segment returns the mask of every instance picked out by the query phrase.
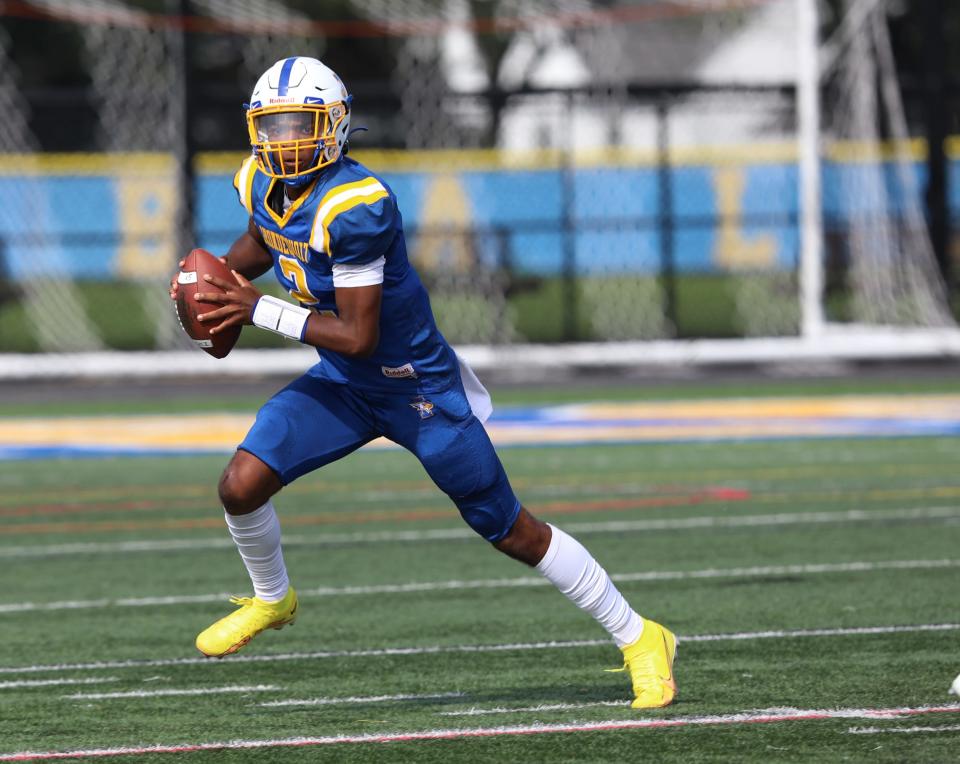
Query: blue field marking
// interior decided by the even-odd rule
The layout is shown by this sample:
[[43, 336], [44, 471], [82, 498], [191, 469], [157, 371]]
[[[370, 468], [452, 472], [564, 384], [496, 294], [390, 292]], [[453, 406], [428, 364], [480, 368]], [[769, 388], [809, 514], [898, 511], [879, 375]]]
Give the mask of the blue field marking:
[[59, 446], [13, 447], [0, 445], [0, 461], [12, 461], [82, 459], [108, 459], [138, 457], [172, 457], [221, 455], [225, 453], [220, 449], [215, 450], [165, 449], [143, 449], [132, 447], [123, 449], [115, 448], [108, 449], [78, 446]]

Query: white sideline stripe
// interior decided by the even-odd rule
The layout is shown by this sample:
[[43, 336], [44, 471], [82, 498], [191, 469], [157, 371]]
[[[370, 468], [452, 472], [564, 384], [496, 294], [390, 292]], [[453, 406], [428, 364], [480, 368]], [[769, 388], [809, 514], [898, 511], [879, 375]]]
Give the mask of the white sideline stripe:
[[871, 734], [894, 733], [928, 733], [951, 732], [960, 731], [960, 725], [950, 725], [946, 726], [925, 727], [921, 726], [905, 727], [854, 727], [847, 730], [848, 734]]
[[[114, 542], [89, 542], [28, 546], [16, 546], [0, 547], [0, 558], [24, 558], [104, 553], [133, 553], [149, 551], [169, 551], [224, 548], [233, 548], [234, 544], [231, 539], [211, 538], [209, 539], [186, 539]], [[284, 537], [284, 544], [288, 543]]]
[[444, 729], [314, 737], [301, 737], [259, 740], [236, 740], [219, 742], [101, 748], [64, 751], [25, 751], [0, 754], [0, 761], [33, 760], [47, 760], [84, 757], [92, 758], [159, 753], [180, 753], [215, 750], [234, 750], [331, 745], [427, 741], [449, 739], [578, 732], [730, 725], [800, 721], [818, 721], [842, 718], [892, 719], [940, 713], [960, 713], [960, 705], [907, 708], [865, 709], [784, 709], [771, 712], [748, 711], [737, 714], [601, 721], [586, 723], [564, 723], [478, 728]]
[[484, 708], [474, 708], [462, 711], [454, 711], [438, 712], [438, 716], [446, 716], [455, 717], [521, 713], [526, 712], [535, 712], [565, 710], [576, 710], [593, 707], [621, 707], [626, 708], [630, 705], [629, 701], [595, 701], [597, 702], [544, 704], [529, 707], [511, 708], [504, 707]]
[[[953, 568], [960, 567], [960, 559], [938, 559], [934, 560], [866, 561], [856, 562], [767, 566], [721, 569], [714, 568], [690, 571], [653, 571], [617, 574], [611, 574], [611, 579], [616, 582], [669, 581], [695, 579], [740, 578], [791, 575]], [[297, 591], [300, 598], [415, 593], [438, 591], [536, 587], [552, 585], [541, 576], [505, 579], [454, 580], [435, 582], [417, 582], [366, 586], [322, 587]], [[229, 599], [231, 595], [224, 593], [195, 595], [174, 595], [158, 597], [61, 601], [46, 603], [27, 602], [0, 604], [0, 615], [32, 611], [51, 611], [75, 609], [98, 609], [110, 607], [148, 607], [218, 602]]]
[[149, 691], [143, 690], [106, 693], [78, 693], [60, 696], [62, 699], [75, 700], [94, 700], [113, 699], [146, 698], [168, 696], [196, 696], [216, 694], [262, 692], [283, 689], [273, 685], [255, 685], [251, 686], [228, 686], [209, 688], [165, 689]]
[[[316, 651], [312, 652], [230, 656], [229, 663], [265, 663], [334, 658], [360, 658], [392, 656], [498, 652], [612, 646], [610, 639], [552, 641], [548, 642], [382, 648], [346, 651]], [[955, 631], [960, 630], [960, 623], [939, 624], [786, 630], [696, 635], [677, 635], [683, 643], [795, 638]], [[0, 674], [17, 674], [55, 671], [72, 671], [195, 665], [217, 666], [223, 663], [204, 657], [143, 660], [132, 660], [63, 664], [39, 664], [27, 666], [0, 666]]]
[[[557, 370], [587, 365], [600, 369], [633, 364], [668, 366], [687, 365], [700, 369], [746, 363], [859, 360], [960, 357], [960, 332], [955, 328], [874, 327], [824, 324], [824, 332], [814, 336], [732, 339], [580, 342], [555, 345], [524, 343], [505, 345], [458, 344], [455, 349], [475, 371], [500, 370], [545, 370], [555, 375]], [[0, 354], [0, 379], [37, 379], [199, 377], [221, 378], [246, 374], [299, 374], [316, 362], [316, 353], [305, 347], [282, 349], [238, 349], [222, 360], [190, 351], [133, 351], [9, 353]]]
[[[730, 516], [717, 515], [626, 521], [563, 523], [564, 530], [571, 533], [614, 533], [722, 527], [753, 527], [831, 523], [855, 523], [887, 520], [960, 518], [960, 506], [936, 506], [930, 507], [865, 510], [858, 509], [839, 512], [812, 512]], [[235, 546], [230, 538], [184, 539], [112, 542], [87, 542], [28, 546], [16, 545], [0, 547], [0, 559], [99, 553], [126, 553], [226, 548], [231, 549]], [[476, 538], [476, 534], [468, 528], [452, 528], [415, 531], [390, 531], [358, 533], [305, 535], [299, 534], [284, 535], [284, 546], [301, 545], [416, 542]]]
[[834, 628], [791, 630], [770, 630], [766, 631], [707, 635], [682, 635], [683, 643], [698, 642], [735, 641], [757, 639], [770, 639], [867, 635], [945, 631], [960, 630], [960, 624], [925, 624], [926, 625]]
[[264, 707], [314, 706], [349, 704], [360, 704], [410, 700], [459, 698], [466, 697], [463, 692], [445, 692], [443, 693], [421, 694], [403, 694], [372, 696], [331, 697], [303, 699], [293, 699], [265, 702], [258, 704]]
[[119, 677], [108, 676], [110, 677], [94, 678], [62, 679], [26, 680], [8, 681], [0, 682], [0, 690], [51, 686], [74, 685], [84, 685], [108, 683], [114, 681], [119, 681]]

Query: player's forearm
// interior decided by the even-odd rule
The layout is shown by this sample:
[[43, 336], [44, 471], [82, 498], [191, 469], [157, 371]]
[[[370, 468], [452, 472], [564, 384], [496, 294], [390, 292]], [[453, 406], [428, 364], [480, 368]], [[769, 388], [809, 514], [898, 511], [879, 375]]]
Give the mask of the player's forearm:
[[366, 358], [373, 354], [379, 342], [379, 327], [377, 322], [345, 321], [341, 317], [312, 314], [308, 319], [303, 338], [303, 343], [353, 357]]
[[339, 316], [318, 314], [307, 308], [275, 297], [254, 292], [251, 300], [245, 309], [249, 311], [248, 323], [315, 347], [330, 350], [347, 356], [365, 358], [373, 354], [379, 343], [379, 312], [365, 311], [359, 314], [349, 312]]
[[336, 288], [337, 315], [318, 314], [307, 308], [275, 297], [260, 295], [247, 309], [251, 311], [249, 322], [259, 327], [315, 347], [329, 350], [348, 356], [362, 358], [368, 357], [374, 353], [380, 341], [379, 325], [382, 294], [382, 284], [348, 288]]
[[257, 278], [267, 272], [272, 266], [273, 260], [254, 224], [250, 220], [247, 230], [235, 240], [226, 254], [226, 259], [228, 266], [250, 280]]
[[382, 284], [348, 288], [341, 287], [334, 289], [338, 315], [311, 315], [306, 326], [302, 342], [353, 357], [366, 358], [373, 354], [379, 343], [379, 326], [382, 295]]
[[272, 261], [268, 253], [259, 246], [246, 232], [235, 241], [226, 254], [226, 261], [228, 266], [250, 280], [254, 279], [262, 275], [270, 269]]

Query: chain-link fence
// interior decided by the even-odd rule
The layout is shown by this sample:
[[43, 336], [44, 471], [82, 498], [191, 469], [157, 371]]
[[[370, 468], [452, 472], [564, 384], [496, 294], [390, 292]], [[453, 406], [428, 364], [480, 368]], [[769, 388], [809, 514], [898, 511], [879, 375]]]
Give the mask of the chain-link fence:
[[[370, 127], [351, 140], [351, 153], [388, 181], [399, 197], [412, 260], [428, 285], [439, 324], [452, 342], [485, 344], [796, 335], [800, 325], [795, 0], [733, 0], [707, 3], [643, 2], [622, 6], [574, 0], [559, 3], [356, 0], [335, 4], [340, 21], [323, 20], [314, 4], [268, 0], [168, 2], [158, 14], [157, 4], [100, 0], [35, 0], [18, 4], [38, 12], [0, 37], [0, 101], [9, 119], [0, 142], [0, 352], [172, 348], [183, 343], [165, 293], [168, 274], [191, 241], [220, 254], [246, 226], [230, 182], [246, 151], [242, 106], [257, 75], [276, 59], [291, 54], [318, 56], [338, 71], [355, 96], [353, 124]], [[842, 245], [867, 235], [847, 230], [858, 208], [840, 188], [856, 158], [839, 152], [825, 159], [825, 196]], [[25, 49], [52, 39], [64, 41], [58, 55], [75, 68], [72, 84], [58, 89], [32, 80]], [[247, 331], [243, 345], [278, 344], [280, 339]], [[837, 138], [879, 141], [885, 136], [850, 130]], [[53, 124], [71, 118], [70, 140], [59, 139]], [[857, 305], [857, 294], [853, 277], [844, 304]], [[846, 81], [871, 77], [861, 66]], [[895, 171], [881, 162], [873, 176]], [[862, 273], [862, 260], [844, 273]], [[935, 295], [933, 281], [918, 288]]]

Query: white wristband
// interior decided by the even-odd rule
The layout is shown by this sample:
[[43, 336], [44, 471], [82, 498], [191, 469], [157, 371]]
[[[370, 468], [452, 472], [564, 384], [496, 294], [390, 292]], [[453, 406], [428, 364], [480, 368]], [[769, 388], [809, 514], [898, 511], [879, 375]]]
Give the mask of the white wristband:
[[308, 309], [271, 296], [261, 296], [255, 306], [251, 317], [254, 325], [282, 335], [294, 340], [302, 341], [308, 319], [312, 311]]

